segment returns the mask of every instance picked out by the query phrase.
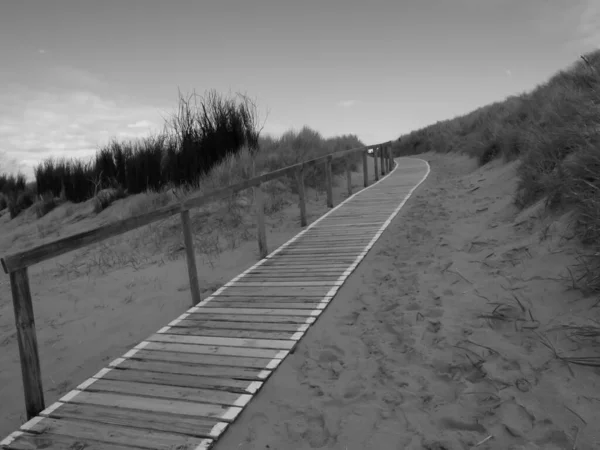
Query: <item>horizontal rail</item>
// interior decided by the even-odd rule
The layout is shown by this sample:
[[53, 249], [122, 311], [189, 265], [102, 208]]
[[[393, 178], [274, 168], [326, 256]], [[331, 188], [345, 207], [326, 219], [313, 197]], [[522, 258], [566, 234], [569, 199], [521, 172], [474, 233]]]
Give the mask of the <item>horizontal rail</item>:
[[215, 191], [186, 199], [180, 203], [171, 205], [146, 213], [105, 225], [83, 232], [72, 235], [16, 253], [5, 256], [0, 260], [5, 273], [10, 273], [78, 249], [122, 234], [193, 208], [202, 206], [210, 202], [226, 198], [235, 193], [249, 188], [258, 186], [263, 183], [287, 175], [293, 175], [297, 169], [309, 167], [321, 163], [325, 163], [329, 157], [336, 159], [355, 153], [367, 151], [368, 149], [391, 144], [392, 141], [336, 152], [267, 173]]

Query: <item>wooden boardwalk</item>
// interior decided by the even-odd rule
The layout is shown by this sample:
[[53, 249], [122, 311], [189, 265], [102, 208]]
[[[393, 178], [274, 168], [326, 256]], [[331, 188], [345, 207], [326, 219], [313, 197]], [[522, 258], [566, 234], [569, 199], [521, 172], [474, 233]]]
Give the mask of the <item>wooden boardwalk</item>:
[[59, 449], [114, 450], [139, 448], [148, 449], [208, 449], [236, 418], [273, 372], [317, 319], [411, 194], [430, 172], [427, 163], [419, 159], [401, 158], [392, 172], [378, 182], [354, 195], [308, 227], [291, 240], [194, 307], [110, 364], [0, 442], [1, 448], [19, 450], [43, 448], [50, 450]]

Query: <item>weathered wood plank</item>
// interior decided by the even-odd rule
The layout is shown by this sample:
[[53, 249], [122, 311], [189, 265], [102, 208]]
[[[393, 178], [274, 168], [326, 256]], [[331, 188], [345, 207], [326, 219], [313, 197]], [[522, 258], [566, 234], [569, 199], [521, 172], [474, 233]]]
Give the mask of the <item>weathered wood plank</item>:
[[324, 297], [329, 291], [331, 287], [273, 287], [271, 288], [267, 287], [263, 288], [255, 287], [237, 287], [234, 285], [219, 293], [220, 296], [240, 296], [242, 295], [250, 297], [255, 296], [265, 297], [274, 296], [285, 296], [289, 297], [302, 296]]
[[232, 296], [223, 296], [219, 295], [214, 297], [203, 307], [209, 306], [212, 302], [216, 301], [239, 302], [247, 302], [258, 303], [262, 302], [293, 303], [317, 303], [321, 301], [321, 299], [316, 299], [313, 297], [264, 297]]
[[362, 159], [363, 179], [363, 186], [364, 188], [368, 187], [369, 184], [368, 179], [368, 154], [367, 150], [366, 150], [362, 152]]
[[103, 380], [134, 382], [155, 384], [214, 390], [225, 390], [240, 393], [255, 393], [247, 389], [253, 384], [247, 380], [242, 380], [230, 378], [212, 377], [197, 375], [188, 375], [169, 373], [154, 372], [142, 370], [134, 370], [117, 368], [111, 370], [102, 377]]
[[257, 228], [257, 237], [259, 249], [259, 256], [261, 259], [267, 256], [268, 252], [266, 237], [266, 231], [264, 211], [263, 193], [260, 184], [254, 188], [254, 196], [256, 212]]
[[264, 316], [312, 316], [311, 311], [300, 309], [261, 309], [259, 310], [251, 308], [213, 308], [207, 309], [199, 308], [199, 309], [190, 314], [190, 316], [202, 316], [206, 314], [225, 314], [223, 315], [233, 314], [253, 316], [255, 315]]
[[296, 344], [288, 340], [277, 340], [247, 339], [203, 336], [184, 336], [165, 333], [158, 333], [149, 337], [147, 340], [153, 342], [164, 342], [182, 344], [187, 344], [211, 346], [218, 346], [247, 348], [270, 349], [289, 350]]
[[27, 267], [9, 273], [12, 295], [19, 352], [27, 418], [30, 419], [34, 417], [45, 408], [44, 397], [38, 349], [34, 315]]
[[326, 160], [325, 166], [326, 186], [326, 191], [327, 205], [329, 208], [333, 208], [333, 195], [332, 186], [333, 182], [332, 169], [332, 157], [328, 156]]
[[278, 281], [274, 280], [254, 282], [250, 280], [242, 279], [235, 283], [235, 287], [305, 287], [303, 286], [309, 287], [313, 286], [317, 287], [326, 286], [333, 287], [336, 282], [326, 281], [302, 281], [298, 280], [286, 281]]
[[200, 354], [196, 355], [188, 353], [145, 351], [137, 351], [133, 357], [121, 362], [117, 367], [121, 369], [126, 369], [165, 372], [176, 374], [200, 376], [221, 376], [233, 378], [255, 380], [261, 371], [252, 369], [263, 369], [269, 364], [270, 358], [250, 358], [229, 356]]
[[124, 445], [132, 445], [150, 449], [171, 450], [176, 447], [180, 450], [195, 450], [199, 448], [209, 448], [209, 443], [205, 438], [201, 438], [179, 434], [153, 431], [145, 429], [132, 428], [79, 421], [45, 418], [30, 427], [28, 431], [32, 433], [49, 433], [69, 436], [85, 440], [95, 440], [111, 444]]
[[241, 279], [245, 282], [251, 281], [254, 282], [266, 282], [270, 281], [289, 282], [306, 280], [330, 282], [332, 284], [341, 277], [342, 273], [340, 273], [335, 275], [327, 276], [311, 274], [312, 275], [292, 274], [269, 274], [249, 275], [245, 276]]
[[[219, 333], [224, 331], [235, 330], [253, 332], [249, 330], [259, 330], [256, 332], [263, 332], [267, 333], [277, 331], [296, 332], [299, 326], [305, 322], [297, 323], [275, 323], [253, 322], [240, 322], [214, 321], [210, 322], [184, 319], [171, 326], [171, 331], [178, 329], [187, 329], [198, 330], [201, 332], [212, 332]], [[244, 337], [243, 335], [238, 337]]]
[[107, 407], [83, 404], [64, 403], [47, 416], [54, 419], [67, 419], [84, 420], [88, 422], [96, 422], [106, 425], [112, 425], [135, 428], [148, 429], [154, 431], [183, 434], [188, 436], [205, 437], [215, 439], [224, 432], [228, 424], [215, 419], [199, 418], [176, 414], [172, 414]]
[[261, 309], [265, 308], [270, 309], [306, 309], [311, 310], [316, 309], [320, 302], [302, 303], [280, 302], [282, 303], [272, 302], [256, 302], [252, 301], [240, 302], [231, 302], [224, 300], [216, 300], [203, 306], [205, 308], [252, 308]]
[[179, 400], [185, 400], [190, 402], [216, 404], [242, 407], [246, 405], [253, 396], [249, 394], [234, 393], [220, 390], [213, 390], [198, 388], [192, 388], [169, 385], [113, 380], [103, 378], [98, 380], [87, 387], [86, 392], [103, 392], [118, 394], [123, 394], [144, 397], [161, 398]]
[[201, 301], [201, 299], [195, 256], [194, 243], [191, 226], [189, 211], [187, 210], [181, 212], [181, 216], [187, 265], [192, 301], [192, 307]]
[[295, 327], [291, 327], [292, 331], [256, 331], [241, 329], [200, 329], [188, 327], [171, 327], [168, 332], [170, 334], [174, 334], [200, 336], [213, 336], [252, 339], [291, 339], [296, 332]]
[[238, 347], [197, 345], [160, 342], [148, 342], [145, 349], [150, 350], [169, 352], [176, 352], [228, 356], [252, 357], [263, 358], [283, 358], [287, 352], [282, 350], [262, 349], [252, 348], [246, 347], [242, 348]]
[[207, 311], [202, 314], [191, 314], [185, 319], [188, 320], [209, 321], [242, 322], [276, 323], [294, 323], [303, 324], [307, 321], [305, 316], [287, 316], [283, 315], [271, 316], [254, 316], [235, 314], [212, 314], [211, 311]]
[[307, 226], [307, 221], [306, 200], [305, 196], [304, 175], [304, 170], [301, 166], [295, 173], [298, 190], [299, 199], [300, 219], [300, 223], [301, 227]]

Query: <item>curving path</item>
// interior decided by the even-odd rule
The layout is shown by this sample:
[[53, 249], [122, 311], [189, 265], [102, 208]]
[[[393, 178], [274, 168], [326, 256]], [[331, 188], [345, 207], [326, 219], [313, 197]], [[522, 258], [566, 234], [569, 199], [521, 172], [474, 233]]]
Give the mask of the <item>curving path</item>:
[[91, 450], [158, 449], [207, 449], [223, 434], [272, 373], [316, 320], [416, 188], [429, 174], [429, 166], [424, 160], [400, 157], [394, 170], [378, 182], [350, 197], [278, 249], [194, 307], [110, 364], [0, 442], [0, 448], [18, 450], [42, 448], [49, 450], [70, 448]]

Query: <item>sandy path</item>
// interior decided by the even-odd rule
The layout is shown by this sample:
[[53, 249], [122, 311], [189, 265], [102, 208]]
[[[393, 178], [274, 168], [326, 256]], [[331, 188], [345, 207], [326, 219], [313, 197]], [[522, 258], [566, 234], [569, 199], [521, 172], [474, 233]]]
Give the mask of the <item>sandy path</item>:
[[[562, 271], [573, 259], [572, 243], [538, 235], [541, 220], [516, 212], [510, 203], [514, 187], [514, 166], [499, 166], [476, 170], [474, 162], [464, 158], [425, 155], [433, 163], [430, 176], [409, 201], [306, 336], [216, 445], [215, 450], [302, 449], [452, 450], [477, 449], [569, 449], [590, 450], [600, 445], [600, 434], [594, 425], [600, 418], [598, 375], [589, 367], [566, 366], [556, 360], [535, 334], [550, 336], [563, 351], [575, 351], [560, 334], [550, 334], [556, 324], [585, 320], [595, 299], [584, 299], [575, 291], [565, 292]], [[480, 316], [492, 313], [498, 304], [503, 318], [491, 321]], [[588, 356], [592, 350], [589, 345], [580, 347]]]

